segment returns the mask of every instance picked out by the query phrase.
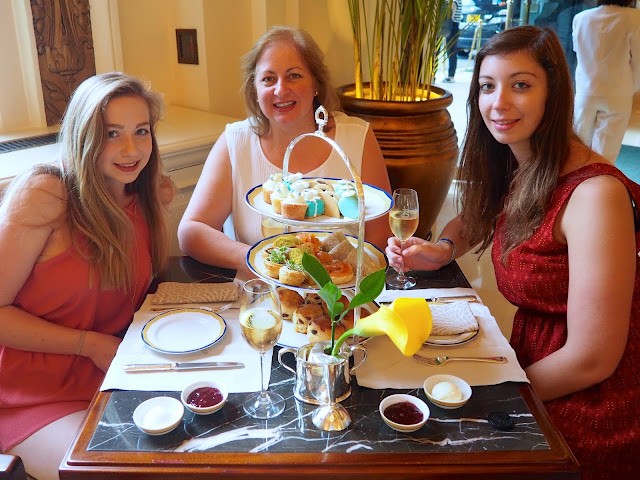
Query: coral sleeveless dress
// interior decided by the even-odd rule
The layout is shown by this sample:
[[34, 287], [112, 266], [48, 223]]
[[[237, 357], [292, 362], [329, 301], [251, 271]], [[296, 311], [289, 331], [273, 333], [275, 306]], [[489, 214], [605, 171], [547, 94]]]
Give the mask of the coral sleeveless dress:
[[[511, 303], [519, 307], [515, 315], [511, 343], [523, 369], [564, 346], [567, 336], [567, 305], [569, 278], [567, 246], [553, 241], [552, 229], [558, 213], [578, 185], [586, 179], [600, 175], [614, 176], [625, 184], [635, 204], [637, 219], [640, 202], [640, 186], [629, 180], [616, 168], [607, 164], [591, 164], [561, 177], [550, 206], [543, 223], [533, 236], [511, 252], [504, 266], [500, 260], [502, 248], [501, 221], [497, 225], [492, 254], [498, 288]], [[614, 374], [604, 381], [585, 390], [545, 403], [547, 410], [581, 465], [582, 479], [640, 479], [640, 258], [636, 255], [636, 273], [628, 339], [623, 356]], [[640, 249], [640, 233], [636, 224], [636, 250]], [[606, 318], [602, 326], [606, 329]]]
[[[136, 246], [132, 249], [130, 263], [133, 270], [133, 286], [128, 292], [99, 290], [100, 281], [93, 267], [71, 247], [60, 255], [36, 264], [27, 280], [15, 299], [13, 305], [48, 321], [63, 326], [114, 335], [126, 328], [143, 299], [151, 279], [150, 237], [146, 221], [138, 211], [135, 199], [125, 210], [134, 225]], [[43, 427], [69, 414], [86, 409], [105, 376], [88, 357], [22, 351], [0, 345], [0, 451], [7, 451]]]

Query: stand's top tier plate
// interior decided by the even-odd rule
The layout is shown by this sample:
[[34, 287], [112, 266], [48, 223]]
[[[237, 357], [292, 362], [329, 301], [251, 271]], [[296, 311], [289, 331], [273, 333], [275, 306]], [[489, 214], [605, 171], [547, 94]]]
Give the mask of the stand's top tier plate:
[[[262, 184], [252, 188], [245, 196], [245, 200], [250, 208], [263, 215], [272, 218], [289, 225], [326, 227], [342, 227], [348, 225], [358, 224], [358, 218], [341, 217], [339, 218], [322, 215], [316, 217], [303, 220], [298, 220], [286, 219], [280, 214], [275, 213], [272, 206], [264, 201]], [[392, 197], [385, 191], [377, 187], [367, 184], [362, 184], [364, 192], [365, 212], [365, 222], [380, 217], [388, 213], [392, 205]], [[305, 177], [304, 180], [322, 180], [336, 185], [341, 179], [332, 178], [310, 177]]]

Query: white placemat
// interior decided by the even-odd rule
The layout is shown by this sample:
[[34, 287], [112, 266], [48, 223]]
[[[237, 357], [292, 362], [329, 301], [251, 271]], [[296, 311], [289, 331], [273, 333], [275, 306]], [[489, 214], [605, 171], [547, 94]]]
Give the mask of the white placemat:
[[[153, 350], [143, 342], [141, 335], [144, 325], [155, 316], [163, 312], [150, 312], [152, 295], [148, 295], [140, 310], [135, 313], [133, 320], [104, 379], [101, 390], [179, 391], [191, 383], [204, 379], [215, 379], [225, 383], [230, 393], [254, 392], [260, 390], [260, 361], [258, 352], [249, 347], [242, 337], [238, 320], [239, 312], [237, 306], [219, 313], [225, 320], [227, 327], [225, 335], [215, 344], [205, 350], [193, 353], [175, 355], [158, 352]], [[158, 363], [191, 362], [195, 361], [239, 361], [245, 364], [245, 368], [240, 369], [200, 370], [128, 373], [124, 371], [124, 365], [134, 363]], [[267, 351], [264, 361], [265, 383], [270, 375], [272, 353]], [[184, 308], [202, 306], [219, 307], [220, 304], [191, 305], [187, 304], [178, 306]]]
[[366, 342], [367, 358], [363, 365], [356, 370], [358, 384], [365, 387], [380, 389], [389, 388], [405, 389], [422, 388], [425, 378], [438, 374], [451, 374], [462, 378], [472, 386], [500, 384], [507, 381], [528, 382], [526, 374], [517, 361], [515, 353], [501, 332], [495, 320], [487, 307], [479, 303], [474, 302], [469, 305], [480, 326], [479, 335], [466, 344], [451, 346], [425, 346], [417, 353], [426, 357], [445, 356], [506, 356], [509, 363], [503, 364], [462, 361], [452, 361], [442, 366], [427, 366], [412, 357], [405, 357], [395, 346], [387, 336], [375, 337]]

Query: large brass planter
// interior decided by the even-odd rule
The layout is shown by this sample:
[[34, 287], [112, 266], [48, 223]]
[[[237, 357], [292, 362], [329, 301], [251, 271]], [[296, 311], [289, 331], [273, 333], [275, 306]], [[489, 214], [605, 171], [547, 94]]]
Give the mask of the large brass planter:
[[416, 235], [424, 238], [431, 229], [443, 204], [453, 178], [458, 158], [458, 145], [456, 132], [447, 108], [452, 102], [453, 98], [451, 92], [435, 87], [431, 88], [442, 97], [418, 102], [399, 102], [359, 99], [344, 93], [354, 91], [354, 84], [338, 87], [338, 93], [343, 110], [348, 114], [357, 116], [370, 123], [380, 145], [384, 157], [391, 183], [392, 189], [404, 187], [415, 189], [419, 193], [420, 211], [420, 222]]

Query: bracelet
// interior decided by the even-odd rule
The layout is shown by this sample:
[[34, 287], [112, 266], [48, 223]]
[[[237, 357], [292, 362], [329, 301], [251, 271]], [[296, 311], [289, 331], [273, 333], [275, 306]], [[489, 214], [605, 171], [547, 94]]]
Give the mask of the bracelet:
[[455, 255], [455, 245], [453, 241], [451, 239], [447, 238], [441, 238], [435, 243], [439, 243], [443, 242], [447, 243], [451, 246], [452, 250], [451, 255], [448, 262], [445, 264], [447, 265], [451, 263], [454, 259]]
[[80, 356], [84, 343], [86, 334], [87, 332], [86, 330], [82, 330], [80, 336], [77, 349], [75, 354], [76, 356]]

